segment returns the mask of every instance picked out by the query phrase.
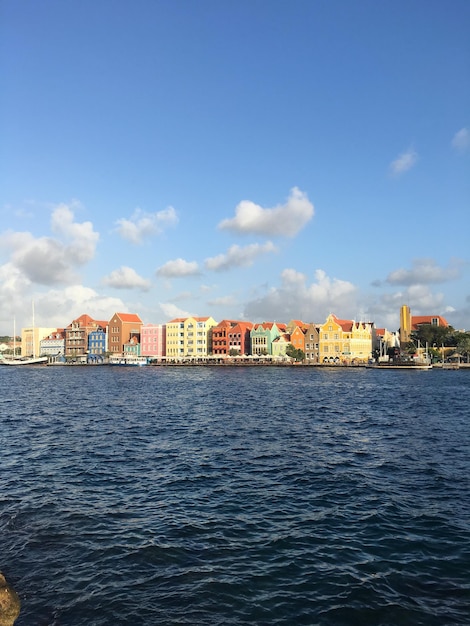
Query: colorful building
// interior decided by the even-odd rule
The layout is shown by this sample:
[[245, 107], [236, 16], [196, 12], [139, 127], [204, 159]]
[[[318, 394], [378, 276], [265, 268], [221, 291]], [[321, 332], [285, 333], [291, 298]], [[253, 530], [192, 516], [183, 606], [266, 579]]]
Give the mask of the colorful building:
[[105, 331], [107, 322], [95, 320], [85, 313], [78, 318], [72, 321], [65, 329], [65, 356], [69, 358], [84, 356], [88, 354], [89, 348], [88, 336], [95, 331]]
[[259, 356], [262, 355], [272, 355], [272, 342], [283, 333], [286, 333], [286, 325], [284, 324], [272, 322], [264, 322], [259, 324], [255, 324], [250, 332], [251, 350], [251, 354]]
[[57, 329], [52, 333], [40, 341], [39, 354], [41, 356], [56, 357], [65, 355], [65, 329]]
[[319, 354], [319, 334], [320, 324], [310, 323], [307, 327], [305, 331], [304, 337], [305, 343], [305, 347], [304, 351], [306, 360], [311, 363], [320, 363]]
[[324, 364], [329, 363], [366, 363], [372, 358], [373, 348], [375, 341], [375, 331], [373, 323], [369, 322], [356, 322], [352, 320], [341, 320], [331, 313], [324, 324], [320, 326], [319, 333], [319, 362]]
[[141, 355], [144, 356], [157, 359], [166, 356], [166, 324], [160, 324], [146, 323], [141, 328], [140, 347]]
[[167, 323], [166, 327], [166, 354], [167, 358], [181, 358], [204, 357], [212, 353], [212, 336], [211, 329], [218, 324], [212, 317], [189, 317], [187, 318], [176, 318]]
[[112, 317], [108, 324], [108, 351], [115, 354], [123, 354], [125, 344], [128, 344], [132, 337], [134, 338], [140, 343], [141, 328], [143, 323], [139, 316], [133, 313], [115, 313]]
[[243, 322], [232, 320], [223, 320], [212, 328], [212, 355], [228, 356], [235, 353], [240, 355], [249, 354], [250, 348], [250, 334], [253, 324], [249, 322]]

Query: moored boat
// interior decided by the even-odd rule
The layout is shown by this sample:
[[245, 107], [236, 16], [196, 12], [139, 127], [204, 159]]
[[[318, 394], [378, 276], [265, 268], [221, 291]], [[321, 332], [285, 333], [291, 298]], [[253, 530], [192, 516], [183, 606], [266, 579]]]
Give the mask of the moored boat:
[[131, 356], [114, 356], [109, 358], [108, 364], [114, 366], [144, 366], [148, 365], [148, 361], [147, 357]]
[[34, 365], [47, 363], [48, 359], [47, 357], [33, 357], [29, 358], [25, 357], [26, 358], [18, 357], [12, 358], [0, 357], [0, 365], [11, 366]]

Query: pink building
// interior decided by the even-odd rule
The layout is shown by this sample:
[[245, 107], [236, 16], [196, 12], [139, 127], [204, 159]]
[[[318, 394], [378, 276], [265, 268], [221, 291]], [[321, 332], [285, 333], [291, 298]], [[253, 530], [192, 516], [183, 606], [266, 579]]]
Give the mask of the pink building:
[[144, 356], [154, 358], [158, 358], [166, 356], [166, 325], [148, 323], [141, 326], [140, 347], [141, 356]]

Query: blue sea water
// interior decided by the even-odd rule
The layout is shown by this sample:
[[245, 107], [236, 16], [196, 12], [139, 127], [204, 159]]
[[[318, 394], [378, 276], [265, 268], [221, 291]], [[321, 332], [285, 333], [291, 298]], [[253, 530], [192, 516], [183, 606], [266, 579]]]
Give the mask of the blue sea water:
[[204, 366], [128, 368], [96, 367], [46, 367], [2, 368], [0, 372], [0, 567], [21, 597], [22, 610], [15, 626], [187, 625], [437, 625], [470, 624], [470, 371], [386, 371], [346, 369]]

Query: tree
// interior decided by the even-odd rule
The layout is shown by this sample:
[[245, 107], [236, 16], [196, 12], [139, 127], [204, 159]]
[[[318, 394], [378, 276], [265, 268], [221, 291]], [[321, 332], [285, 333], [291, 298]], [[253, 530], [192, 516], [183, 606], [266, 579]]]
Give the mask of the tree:
[[300, 349], [295, 348], [292, 344], [288, 344], [286, 348], [286, 355], [293, 359], [297, 361], [303, 361], [305, 358], [305, 353]]
[[424, 347], [426, 343], [430, 346], [437, 345], [435, 346], [450, 345], [456, 345], [453, 341], [454, 330], [451, 326], [447, 327], [430, 324], [423, 324], [418, 327], [418, 329], [412, 333], [412, 338], [415, 342], [419, 341]]
[[470, 362], [470, 333], [458, 333], [456, 336], [456, 344], [457, 350], [462, 356], [466, 357], [467, 362]]

